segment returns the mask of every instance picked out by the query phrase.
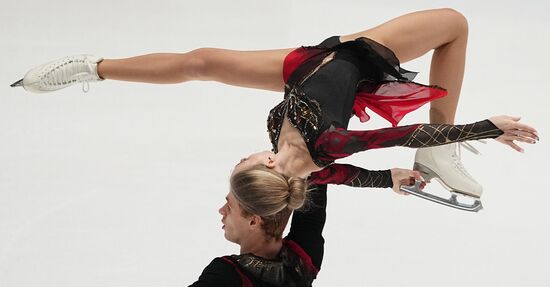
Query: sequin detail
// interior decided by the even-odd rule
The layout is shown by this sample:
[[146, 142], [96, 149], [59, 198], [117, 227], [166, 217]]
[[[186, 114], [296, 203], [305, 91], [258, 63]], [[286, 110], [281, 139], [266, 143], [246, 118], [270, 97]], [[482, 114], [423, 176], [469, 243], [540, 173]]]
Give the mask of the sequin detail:
[[296, 286], [310, 286], [316, 276], [316, 273], [311, 272], [297, 254], [293, 253], [288, 246], [283, 245], [278, 260], [270, 260], [256, 256], [252, 254], [233, 255], [229, 257], [243, 269], [262, 281], [277, 286], [287, 286], [291, 287]]
[[310, 140], [318, 137], [320, 127], [321, 115], [321, 109], [318, 102], [308, 97], [301, 91], [297, 88], [294, 88], [285, 94], [285, 99], [270, 111], [267, 122], [269, 135], [273, 148], [273, 152], [278, 152], [277, 145], [285, 116], [294, 127], [299, 130], [305, 141], [308, 146], [310, 145]]

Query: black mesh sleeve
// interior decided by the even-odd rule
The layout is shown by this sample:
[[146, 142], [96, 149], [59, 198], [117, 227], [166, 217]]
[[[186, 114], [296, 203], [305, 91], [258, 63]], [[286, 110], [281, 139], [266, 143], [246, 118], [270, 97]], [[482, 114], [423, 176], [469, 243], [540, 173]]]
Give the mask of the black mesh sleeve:
[[397, 146], [402, 146], [414, 148], [418, 148], [434, 146], [457, 142], [489, 138], [496, 138], [504, 133], [488, 120], [484, 120], [476, 123], [461, 125], [437, 124], [419, 124], [365, 131], [351, 131], [339, 128], [326, 131], [322, 133], [315, 143], [315, 148], [318, 160], [330, 162], [364, 150]]
[[497, 128], [493, 123], [488, 120], [484, 120], [475, 123], [463, 125], [433, 124], [421, 124], [406, 140], [402, 145], [407, 147], [418, 148], [440, 145], [457, 142], [490, 138], [495, 138], [503, 134], [503, 131]]
[[368, 170], [348, 164], [332, 164], [317, 172], [312, 173], [308, 180], [309, 183], [314, 184], [342, 184], [354, 187], [362, 187], [385, 188], [393, 186], [390, 170]]
[[311, 190], [309, 193], [309, 201], [304, 208], [294, 211], [292, 219], [289, 233], [286, 238], [296, 242], [311, 257], [313, 265], [319, 270], [320, 270], [323, 258], [324, 250], [324, 240], [322, 233], [326, 221], [327, 189], [327, 185], [313, 185], [315, 186], [310, 186]]

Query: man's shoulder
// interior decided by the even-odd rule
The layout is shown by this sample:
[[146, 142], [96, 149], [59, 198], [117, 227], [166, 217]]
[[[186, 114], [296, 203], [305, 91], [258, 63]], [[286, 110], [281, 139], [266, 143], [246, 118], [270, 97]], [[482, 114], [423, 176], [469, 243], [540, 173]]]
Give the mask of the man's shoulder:
[[214, 258], [204, 269], [198, 280], [190, 286], [197, 286], [195, 287], [204, 286], [242, 286], [241, 278], [234, 265], [228, 256]]

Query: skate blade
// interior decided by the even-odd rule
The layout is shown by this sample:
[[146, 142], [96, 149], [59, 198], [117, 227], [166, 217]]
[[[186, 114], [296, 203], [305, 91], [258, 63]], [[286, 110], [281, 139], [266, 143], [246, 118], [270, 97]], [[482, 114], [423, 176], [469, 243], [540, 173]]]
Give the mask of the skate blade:
[[14, 87], [23, 86], [23, 79], [21, 79], [17, 81], [10, 85], [10, 87]]
[[451, 193], [451, 197], [447, 199], [422, 191], [420, 187], [422, 183], [421, 181], [416, 181], [414, 185], [408, 186], [401, 186], [400, 189], [402, 191], [416, 196], [427, 200], [447, 206], [461, 210], [466, 211], [473, 212], [477, 212], [483, 208], [481, 201], [476, 199], [472, 204], [465, 204], [458, 201], [456, 193]]

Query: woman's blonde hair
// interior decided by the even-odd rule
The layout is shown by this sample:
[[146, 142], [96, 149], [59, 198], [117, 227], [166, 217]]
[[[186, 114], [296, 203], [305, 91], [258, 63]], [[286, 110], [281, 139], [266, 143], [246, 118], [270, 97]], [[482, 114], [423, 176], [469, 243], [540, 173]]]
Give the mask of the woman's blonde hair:
[[305, 179], [294, 177], [287, 177], [265, 166], [260, 164], [234, 174], [231, 178], [230, 183], [232, 192], [242, 208], [244, 216], [257, 215], [261, 217], [263, 221], [262, 227], [267, 235], [278, 238], [282, 236], [284, 229], [293, 210], [298, 209], [303, 206], [306, 200], [307, 186]]

